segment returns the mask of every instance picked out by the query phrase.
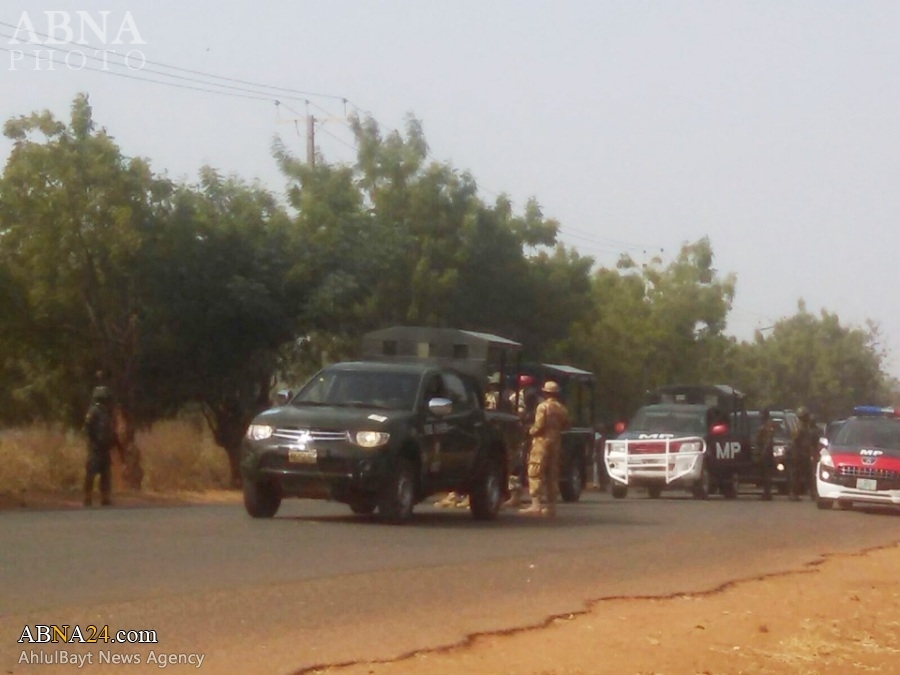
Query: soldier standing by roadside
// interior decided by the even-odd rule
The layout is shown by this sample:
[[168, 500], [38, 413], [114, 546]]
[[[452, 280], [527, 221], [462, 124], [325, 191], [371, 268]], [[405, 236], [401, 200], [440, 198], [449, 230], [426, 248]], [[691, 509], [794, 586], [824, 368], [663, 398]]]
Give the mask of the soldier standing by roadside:
[[762, 499], [768, 501], [772, 499], [771, 489], [772, 485], [772, 474], [774, 467], [774, 438], [775, 426], [770, 417], [769, 409], [765, 408], [760, 413], [760, 425], [755, 437], [755, 446], [759, 456], [763, 487]]
[[101, 497], [101, 505], [106, 506], [111, 504], [111, 453], [113, 448], [118, 446], [113, 413], [113, 392], [108, 386], [98, 386], [93, 390], [92, 402], [85, 419], [84, 427], [87, 437], [88, 456], [86, 463], [86, 472], [84, 484], [84, 506], [92, 505], [93, 488], [95, 479], [99, 474], [99, 486]]
[[797, 411], [799, 425], [792, 436], [792, 460], [790, 464], [790, 499], [797, 502], [804, 488], [811, 489], [812, 459], [818, 447], [820, 433], [818, 429], [813, 422], [811, 415], [806, 407], [801, 406]]
[[[552, 518], [556, 513], [556, 503], [558, 492], [560, 455], [562, 442], [561, 433], [570, 427], [570, 417], [567, 409], [558, 399], [560, 388], [556, 382], [546, 381], [541, 391], [545, 398], [536, 408], [534, 422], [528, 431], [532, 441], [528, 462], [529, 491], [532, 499], [531, 505], [520, 512], [531, 514], [544, 514]], [[546, 505], [542, 507], [542, 494], [546, 494]]]

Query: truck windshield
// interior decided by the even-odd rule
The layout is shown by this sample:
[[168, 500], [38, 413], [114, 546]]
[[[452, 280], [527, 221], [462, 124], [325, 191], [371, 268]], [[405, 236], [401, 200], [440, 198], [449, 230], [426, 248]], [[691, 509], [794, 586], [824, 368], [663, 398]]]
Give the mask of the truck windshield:
[[650, 407], [642, 408], [636, 413], [628, 427], [629, 431], [648, 433], [663, 433], [701, 435], [706, 434], [706, 415], [705, 408], [690, 406], [673, 406], [664, 408]]
[[396, 410], [414, 410], [420, 376], [410, 373], [394, 373], [379, 371], [322, 371], [305, 385], [292, 400], [291, 404], [296, 406], [311, 405], [322, 405], [356, 407]]

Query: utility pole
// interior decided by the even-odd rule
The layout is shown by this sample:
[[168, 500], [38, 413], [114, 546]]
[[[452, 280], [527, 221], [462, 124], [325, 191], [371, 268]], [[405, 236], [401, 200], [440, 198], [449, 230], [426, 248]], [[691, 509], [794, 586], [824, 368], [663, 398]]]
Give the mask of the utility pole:
[[306, 121], [307, 135], [306, 134], [307, 142], [307, 162], [309, 167], [314, 167], [315, 163], [315, 117], [312, 115], [307, 115]]

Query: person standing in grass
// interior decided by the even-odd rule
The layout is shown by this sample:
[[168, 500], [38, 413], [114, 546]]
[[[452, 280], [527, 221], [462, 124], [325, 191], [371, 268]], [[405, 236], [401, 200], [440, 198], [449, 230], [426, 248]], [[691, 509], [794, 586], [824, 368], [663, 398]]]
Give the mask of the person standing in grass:
[[84, 505], [89, 507], [92, 503], [95, 479], [99, 475], [99, 486], [102, 506], [111, 505], [111, 452], [118, 444], [115, 427], [113, 408], [114, 395], [108, 386], [96, 386], [92, 394], [92, 402], [85, 419], [84, 428], [87, 438], [88, 457], [86, 463], [86, 472], [84, 484]]

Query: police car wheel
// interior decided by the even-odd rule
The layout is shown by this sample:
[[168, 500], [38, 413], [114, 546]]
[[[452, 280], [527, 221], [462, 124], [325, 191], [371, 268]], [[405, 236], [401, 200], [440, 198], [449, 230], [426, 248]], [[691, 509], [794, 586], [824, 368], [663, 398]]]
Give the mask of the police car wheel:
[[833, 500], [823, 498], [819, 498], [816, 502], [817, 508], [823, 510], [828, 510], [832, 508]]

